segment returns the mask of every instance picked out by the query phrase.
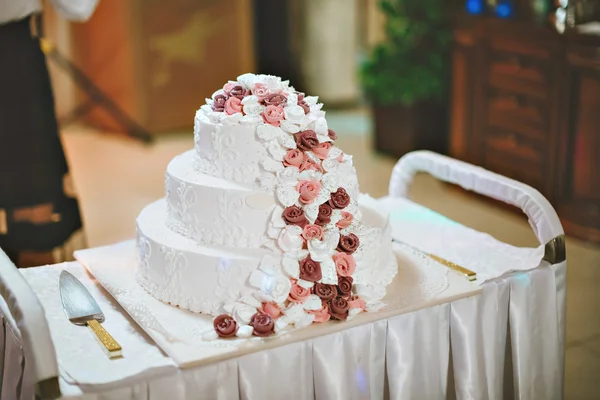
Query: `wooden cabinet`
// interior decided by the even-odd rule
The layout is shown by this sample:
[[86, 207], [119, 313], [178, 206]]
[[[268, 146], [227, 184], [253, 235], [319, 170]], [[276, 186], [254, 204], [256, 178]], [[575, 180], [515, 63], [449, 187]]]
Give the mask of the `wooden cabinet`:
[[482, 18], [466, 18], [457, 23], [454, 36], [451, 155], [531, 185], [545, 195], [556, 208], [568, 234], [587, 240], [600, 242], [600, 38], [570, 34], [562, 36], [548, 29], [510, 21]]
[[[175, 0], [168, 2], [156, 0], [102, 0], [88, 23], [73, 25], [73, 55], [76, 62], [98, 87], [112, 99], [135, 121], [151, 132], [163, 132], [192, 126], [195, 112], [208, 97], [225, 82], [247, 72], [254, 70], [252, 4], [250, 0]], [[95, 108], [88, 116], [87, 122], [102, 129], [118, 131], [124, 129], [100, 108]]]
[[559, 215], [563, 218], [564, 227], [576, 236], [587, 237], [596, 242], [600, 242], [600, 46], [573, 45], [567, 49], [563, 90], [565, 100], [562, 104], [564, 116], [560, 123], [560, 141], [558, 146], [556, 203]]

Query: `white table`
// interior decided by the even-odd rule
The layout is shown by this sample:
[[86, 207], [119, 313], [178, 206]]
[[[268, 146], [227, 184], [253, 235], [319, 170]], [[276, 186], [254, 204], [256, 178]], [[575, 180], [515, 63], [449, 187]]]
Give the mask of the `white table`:
[[[439, 251], [438, 255], [476, 271], [483, 280], [474, 288], [458, 275], [448, 274], [448, 290], [389, 311], [364, 315], [344, 324], [328, 324], [297, 331], [288, 337], [250, 346], [242, 351], [190, 368], [180, 369], [154, 345], [106, 294], [92, 284], [80, 264], [74, 263], [21, 271], [44, 306], [60, 364], [72, 365], [74, 357], [64, 357], [72, 349], [63, 340], [72, 327], [65, 325], [65, 317], [56, 309], [58, 272], [65, 267], [80, 276], [91, 288], [107, 315], [107, 328], [117, 335], [128, 333], [128, 345], [141, 350], [136, 353], [153, 367], [121, 379], [106, 379], [103, 384], [74, 383], [71, 377], [61, 373], [61, 388], [64, 398], [105, 399], [322, 399], [439, 399], [446, 398], [473, 399], [561, 399], [563, 395], [566, 261], [559, 256], [555, 265], [541, 260], [545, 249], [516, 249], [436, 215], [425, 212], [402, 198], [407, 185], [415, 171], [424, 170], [441, 179], [520, 207], [528, 216], [541, 244], [549, 243], [562, 232], [558, 218], [544, 198], [530, 188], [471, 166], [429, 154], [417, 154], [404, 157], [395, 169], [390, 186], [391, 208], [404, 210], [411, 207], [410, 212], [392, 214], [392, 223], [396, 223], [394, 238], [426, 252]], [[4, 337], [2, 399], [31, 398], [32, 385], [19, 336], [5, 320], [12, 318], [1, 305]], [[80, 372], [88, 372], [103, 363], [98, 359], [97, 363], [82, 363]], [[89, 359], [88, 351], [81, 351], [81, 359]], [[402, 290], [415, 287], [414, 281]], [[90, 382], [99, 377], [90, 374]]]
[[[532, 271], [514, 274], [483, 285], [481, 293], [449, 294], [448, 301], [356, 326], [339, 331], [189, 369], [180, 370], [164, 355], [163, 365], [138, 380], [134, 378], [124, 383], [80, 387], [61, 380], [61, 390], [66, 399], [233, 399], [297, 398], [346, 399], [431, 399], [456, 397], [462, 399], [513, 398], [513, 372], [516, 398], [561, 398], [562, 388], [561, 375], [563, 338], [558, 337], [558, 311], [563, 305], [565, 267], [542, 266]], [[18, 334], [8, 330], [5, 334], [3, 398], [16, 398], [5, 392], [6, 387], [18, 387], [21, 378], [27, 384], [27, 370], [22, 368], [22, 355]], [[86, 284], [84, 268], [76, 263], [27, 270], [28, 276], [66, 268], [79, 274]], [[131, 329], [138, 329], [131, 320], [125, 320]], [[508, 365], [504, 365], [506, 348], [509, 352]], [[117, 308], [106, 313], [110, 319], [110, 312], [122, 312]], [[51, 332], [53, 337], [61, 332]]]

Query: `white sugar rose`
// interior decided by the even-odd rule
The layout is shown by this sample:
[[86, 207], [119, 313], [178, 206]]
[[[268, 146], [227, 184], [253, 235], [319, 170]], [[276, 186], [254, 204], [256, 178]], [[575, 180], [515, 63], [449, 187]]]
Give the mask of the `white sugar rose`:
[[284, 302], [287, 298], [291, 289], [291, 283], [289, 279], [285, 277], [281, 276], [277, 276], [270, 280], [269, 286], [263, 289], [263, 291], [269, 294], [272, 299], [275, 303], [280, 304]]
[[248, 103], [250, 104], [243, 105], [243, 110], [246, 115], [250, 115], [259, 117], [260, 119], [260, 115], [264, 110], [264, 106], [258, 103]]
[[249, 324], [252, 317], [256, 312], [256, 308], [250, 306], [245, 304], [235, 304], [231, 312], [232, 317], [239, 323], [243, 325]]
[[282, 230], [278, 239], [278, 244], [281, 249], [285, 252], [292, 252], [301, 250], [304, 244], [304, 240], [301, 236], [302, 232], [302, 228], [294, 225], [288, 225]]
[[297, 184], [299, 175], [299, 169], [296, 167], [287, 167], [277, 173], [277, 177], [280, 183], [284, 184], [288, 184], [294, 186]]
[[295, 93], [291, 92], [287, 94], [287, 105], [290, 106], [296, 106], [298, 103], [298, 95]]
[[285, 119], [296, 124], [301, 124], [305, 117], [304, 109], [300, 106], [296, 105], [288, 105], [284, 110]]

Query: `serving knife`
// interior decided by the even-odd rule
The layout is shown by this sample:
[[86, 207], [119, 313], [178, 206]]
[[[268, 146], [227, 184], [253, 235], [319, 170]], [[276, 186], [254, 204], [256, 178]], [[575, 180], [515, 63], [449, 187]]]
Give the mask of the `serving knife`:
[[107, 332], [101, 324], [106, 319], [99, 306], [88, 290], [77, 278], [67, 271], [63, 270], [60, 275], [59, 282], [59, 289], [64, 311], [70, 322], [77, 325], [86, 326], [90, 328], [94, 335], [105, 350], [110, 359], [122, 356], [122, 349], [118, 342]]
[[406, 243], [399, 240], [393, 239], [394, 242], [402, 244], [407, 246], [429, 258], [459, 273], [465, 277], [468, 281], [472, 282], [477, 280], [477, 274], [473, 271], [452, 262], [442, 258], [436, 255], [424, 252]]

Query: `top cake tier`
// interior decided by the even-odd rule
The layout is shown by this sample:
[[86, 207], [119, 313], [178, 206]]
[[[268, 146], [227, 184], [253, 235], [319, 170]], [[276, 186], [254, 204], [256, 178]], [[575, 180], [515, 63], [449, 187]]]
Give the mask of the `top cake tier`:
[[244, 74], [235, 81], [230, 81], [208, 99], [195, 116], [194, 133], [197, 169], [202, 173], [240, 183], [254, 188], [261, 187], [269, 189], [268, 176], [278, 172], [285, 166], [296, 166], [302, 172], [306, 170], [324, 171], [336, 169], [342, 165], [353, 175], [351, 158], [333, 145], [336, 135], [328, 127], [324, 112], [318, 98], [300, 93], [276, 76]]

